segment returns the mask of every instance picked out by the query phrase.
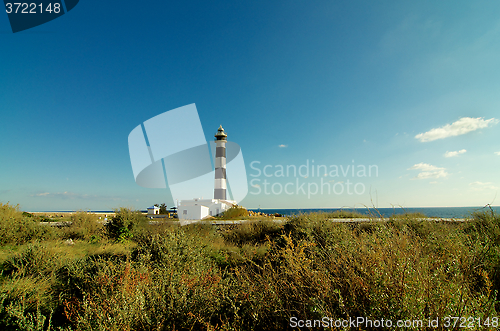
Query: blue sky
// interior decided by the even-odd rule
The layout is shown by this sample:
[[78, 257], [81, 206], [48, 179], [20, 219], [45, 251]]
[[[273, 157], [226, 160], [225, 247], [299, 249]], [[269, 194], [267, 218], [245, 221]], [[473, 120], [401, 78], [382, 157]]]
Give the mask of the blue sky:
[[[183, 2], [161, 1], [145, 4], [135, 2], [107, 3], [83, 0], [70, 12], [53, 21], [13, 35], [6, 14], [0, 16], [0, 202], [18, 204], [24, 210], [109, 210], [120, 206], [143, 209], [155, 203], [174, 204], [169, 190], [141, 188], [134, 182], [127, 142], [128, 135], [138, 124], [166, 111], [195, 102], [207, 141], [211, 139], [221, 123], [232, 141], [240, 144], [247, 169], [249, 193], [240, 203], [249, 208], [284, 208], [357, 207], [374, 203], [381, 207], [470, 206], [499, 205], [500, 172], [500, 28], [499, 1], [239, 1]], [[275, 175], [279, 168], [314, 164], [328, 167], [328, 176]], [[329, 171], [355, 165], [356, 174], [331, 176]], [[359, 177], [357, 170], [375, 165], [378, 173]], [[264, 193], [266, 179], [269, 194]], [[261, 173], [265, 165], [268, 176]]]

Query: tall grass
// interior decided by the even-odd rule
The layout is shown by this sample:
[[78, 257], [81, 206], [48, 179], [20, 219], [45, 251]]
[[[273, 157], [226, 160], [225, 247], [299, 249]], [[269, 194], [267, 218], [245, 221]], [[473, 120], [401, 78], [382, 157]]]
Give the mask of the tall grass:
[[0, 201], [0, 245], [5, 245], [11, 243], [21, 244], [37, 240], [46, 240], [54, 238], [57, 236], [55, 229], [41, 224], [35, 219], [27, 215], [23, 215], [23, 212], [19, 211], [19, 205], [13, 206], [8, 203], [3, 205]]
[[[409, 215], [382, 222], [333, 223], [329, 214], [306, 214], [292, 217], [284, 224], [259, 221], [219, 228], [204, 224], [197, 224], [185, 227], [148, 225], [137, 213], [122, 209], [111, 226], [103, 227], [92, 216], [74, 215], [72, 229], [54, 229], [53, 237], [40, 236], [11, 250], [14, 241], [5, 241], [0, 280], [0, 330], [277, 330], [290, 329], [290, 318], [307, 319], [363, 317], [374, 319], [428, 319], [448, 316], [495, 317], [499, 309], [500, 267], [500, 217], [490, 212], [476, 213], [466, 222], [421, 221], [418, 215]], [[3, 207], [10, 220], [25, 222], [25, 218], [14, 206]], [[63, 242], [71, 231], [75, 244], [67, 247]], [[95, 235], [102, 237], [96, 242]]]
[[70, 239], [75, 239], [97, 241], [106, 235], [104, 225], [100, 223], [97, 215], [84, 212], [78, 212], [71, 215], [70, 218], [71, 225], [62, 229], [65, 234], [64, 237]]

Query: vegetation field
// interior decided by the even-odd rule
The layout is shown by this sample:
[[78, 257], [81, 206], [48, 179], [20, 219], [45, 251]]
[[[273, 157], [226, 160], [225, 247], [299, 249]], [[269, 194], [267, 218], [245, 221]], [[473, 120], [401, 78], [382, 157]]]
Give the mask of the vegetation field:
[[[70, 216], [71, 225], [59, 228], [41, 224], [38, 218], [18, 210], [16, 206], [0, 203], [0, 330], [293, 330], [291, 321], [308, 320], [311, 324], [300, 329], [313, 329], [314, 321], [365, 318], [375, 320], [423, 320], [423, 326], [413, 325], [405, 330], [461, 330], [458, 323], [455, 327], [428, 327], [427, 320], [456, 316], [476, 319], [470, 330], [493, 330], [498, 328], [500, 273], [500, 217], [488, 210], [475, 214], [467, 222], [420, 221], [418, 215], [402, 215], [384, 222], [334, 223], [327, 220], [331, 215], [318, 213], [295, 216], [282, 223], [262, 220], [221, 227], [199, 224], [181, 227], [172, 222], [168, 225], [150, 225], [145, 215], [125, 209], [118, 210], [111, 221], [104, 226], [95, 215], [80, 212]], [[316, 325], [315, 329], [356, 330], [381, 330], [367, 325], [322, 328]], [[240, 211], [231, 211], [241, 218]]]

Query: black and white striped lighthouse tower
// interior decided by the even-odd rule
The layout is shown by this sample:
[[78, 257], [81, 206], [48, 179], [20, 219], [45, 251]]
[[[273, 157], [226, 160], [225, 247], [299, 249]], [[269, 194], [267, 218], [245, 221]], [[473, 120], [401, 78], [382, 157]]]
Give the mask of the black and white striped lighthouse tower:
[[221, 125], [215, 135], [216, 148], [215, 163], [215, 172], [214, 195], [214, 199], [226, 200], [226, 149], [227, 135]]

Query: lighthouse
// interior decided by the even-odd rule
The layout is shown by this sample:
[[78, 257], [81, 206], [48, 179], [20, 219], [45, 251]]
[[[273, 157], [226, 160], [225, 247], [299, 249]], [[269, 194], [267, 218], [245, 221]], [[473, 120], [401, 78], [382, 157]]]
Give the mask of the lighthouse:
[[220, 125], [217, 132], [214, 137], [215, 137], [216, 148], [215, 159], [215, 171], [214, 194], [214, 199], [226, 200], [226, 191], [227, 187], [226, 182], [226, 149], [227, 135], [221, 125]]
[[227, 135], [221, 125], [220, 125], [215, 136], [215, 167], [214, 171], [215, 175], [214, 188], [214, 195], [213, 199], [196, 198], [191, 200], [182, 200], [178, 206], [178, 215], [180, 219], [189, 220], [197, 220], [204, 219], [211, 216], [216, 216], [235, 205], [237, 201], [227, 200], [226, 164], [226, 151]]

